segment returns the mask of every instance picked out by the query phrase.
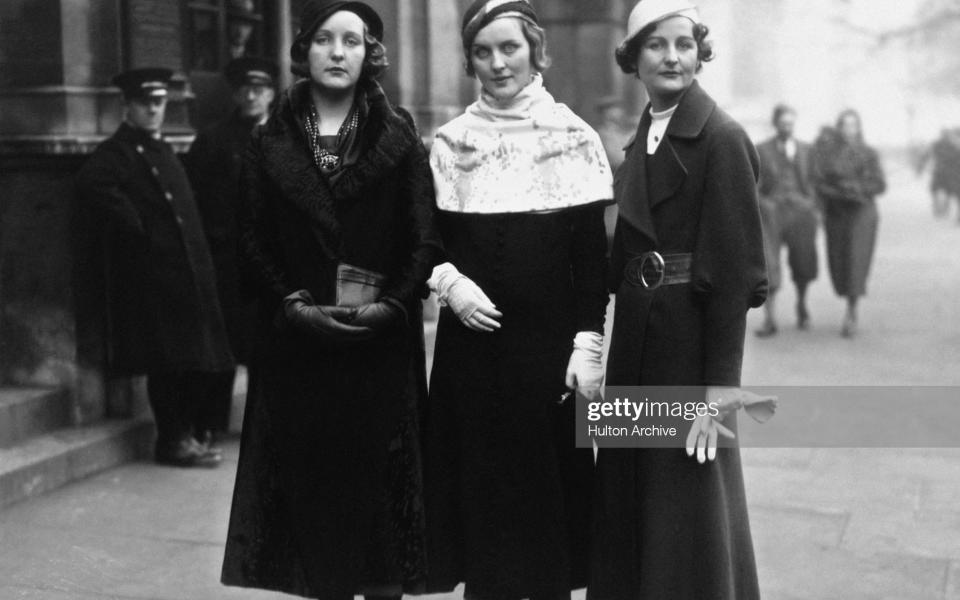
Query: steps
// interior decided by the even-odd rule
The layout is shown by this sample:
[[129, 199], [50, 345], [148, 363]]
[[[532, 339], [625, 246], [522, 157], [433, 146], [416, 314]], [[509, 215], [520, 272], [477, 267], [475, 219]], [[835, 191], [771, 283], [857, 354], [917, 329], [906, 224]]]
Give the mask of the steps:
[[52, 430], [68, 426], [70, 422], [68, 391], [44, 388], [0, 388], [0, 450], [10, 448], [32, 436], [42, 434]]
[[70, 399], [67, 390], [44, 388], [0, 388], [0, 508], [46, 492], [91, 474], [150, 454], [153, 426], [149, 418], [110, 420], [80, 427], [70, 426]]

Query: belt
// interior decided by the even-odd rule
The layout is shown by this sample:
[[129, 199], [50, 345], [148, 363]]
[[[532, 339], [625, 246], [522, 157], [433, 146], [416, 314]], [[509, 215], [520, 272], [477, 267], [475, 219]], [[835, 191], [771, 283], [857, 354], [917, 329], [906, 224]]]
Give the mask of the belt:
[[663, 285], [669, 285], [689, 283], [691, 279], [692, 253], [661, 254], [655, 251], [650, 251], [630, 260], [624, 270], [624, 275], [628, 282], [651, 290], [656, 289]]

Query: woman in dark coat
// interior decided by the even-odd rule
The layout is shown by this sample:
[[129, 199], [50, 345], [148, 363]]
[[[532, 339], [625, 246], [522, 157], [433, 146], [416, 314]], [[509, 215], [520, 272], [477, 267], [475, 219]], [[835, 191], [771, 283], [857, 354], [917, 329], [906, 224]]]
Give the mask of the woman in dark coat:
[[885, 191], [886, 183], [877, 152], [864, 143], [860, 117], [854, 110], [846, 110], [839, 115], [835, 130], [825, 129], [815, 145], [815, 187], [824, 208], [824, 221], [829, 269], [836, 294], [847, 299], [847, 308], [843, 321], [841, 333], [845, 337], [853, 337], [857, 328], [857, 307], [859, 298], [866, 294], [866, 284], [875, 245], [879, 217], [874, 198]]
[[571, 589], [585, 586], [593, 457], [591, 448], [575, 448], [574, 400], [560, 401], [569, 387], [589, 396], [597, 394], [602, 378], [602, 335], [607, 295], [604, 284], [606, 242], [602, 212], [612, 195], [610, 170], [598, 134], [544, 89], [539, 71], [545, 68], [544, 35], [528, 2], [477, 2], [468, 9], [463, 20], [463, 43], [469, 75], [476, 75], [482, 86], [481, 98], [439, 130], [430, 155], [437, 189], [438, 221], [449, 261], [436, 268], [431, 283], [445, 307], [440, 312], [428, 410], [425, 416], [425, 488], [428, 532], [429, 592], [449, 591], [465, 581], [467, 599], [569, 598]]
[[416, 407], [426, 389], [421, 306], [427, 280], [440, 247], [433, 223], [434, 201], [427, 154], [409, 116], [389, 103], [374, 78], [386, 66], [380, 18], [368, 5], [357, 2], [317, 1], [306, 4], [291, 54], [298, 73], [308, 76], [287, 90], [266, 126], [256, 129], [243, 161], [241, 247], [260, 285], [260, 319], [223, 572], [224, 584], [278, 590], [311, 598], [348, 599], [359, 593], [372, 597], [398, 597], [421, 582], [425, 573], [424, 540]]
[[[589, 598], [596, 600], [635, 598], [668, 598], [672, 600], [752, 600], [759, 595], [739, 451], [735, 444], [715, 449], [716, 432], [737, 431], [734, 407], [749, 399], [739, 389], [747, 309], [763, 304], [767, 286], [757, 192], [758, 156], [746, 133], [699, 85], [694, 76], [713, 53], [695, 7], [684, 0], [642, 0], [630, 15], [627, 37], [617, 52], [617, 62], [626, 73], [636, 73], [652, 100], [641, 119], [637, 133], [615, 178], [615, 194], [619, 208], [611, 265], [616, 302], [606, 386], [696, 386], [699, 396], [690, 400], [704, 402], [703, 386], [709, 401], [724, 400], [718, 421], [708, 416], [695, 420], [685, 450], [681, 448], [599, 448]], [[641, 280], [633, 276], [641, 262], [657, 259], [655, 252], [664, 259], [669, 279], [657, 287], [654, 271]]]

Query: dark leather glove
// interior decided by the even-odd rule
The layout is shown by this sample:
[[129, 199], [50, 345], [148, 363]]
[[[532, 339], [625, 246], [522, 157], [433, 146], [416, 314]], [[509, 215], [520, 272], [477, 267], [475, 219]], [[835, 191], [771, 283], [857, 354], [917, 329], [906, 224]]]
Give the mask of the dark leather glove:
[[356, 308], [356, 314], [351, 324], [361, 327], [367, 327], [377, 332], [381, 332], [401, 324], [406, 318], [405, 312], [399, 302], [391, 299], [387, 299], [377, 302], [365, 304]]
[[300, 290], [284, 298], [283, 311], [286, 321], [301, 331], [319, 336], [329, 341], [344, 343], [358, 342], [370, 339], [376, 334], [370, 327], [346, 324], [354, 319], [357, 309], [346, 307], [316, 305], [308, 291]]

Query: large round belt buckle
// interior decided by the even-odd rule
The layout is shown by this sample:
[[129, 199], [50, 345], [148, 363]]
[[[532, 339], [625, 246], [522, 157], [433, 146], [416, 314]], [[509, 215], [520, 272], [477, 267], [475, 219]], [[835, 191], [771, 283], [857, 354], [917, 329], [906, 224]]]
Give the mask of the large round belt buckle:
[[665, 262], [661, 254], [655, 251], [651, 251], [642, 255], [639, 268], [639, 279], [644, 288], [651, 290], [659, 288], [663, 283], [665, 276]]

